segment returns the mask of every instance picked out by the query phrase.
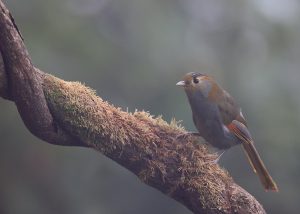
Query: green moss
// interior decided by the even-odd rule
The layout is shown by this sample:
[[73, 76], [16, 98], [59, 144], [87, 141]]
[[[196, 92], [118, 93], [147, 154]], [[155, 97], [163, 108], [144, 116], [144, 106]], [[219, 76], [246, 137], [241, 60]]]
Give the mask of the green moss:
[[90, 144], [99, 144], [102, 137], [115, 142], [117, 141], [123, 144], [131, 140], [141, 141], [141, 135], [144, 135], [144, 140], [154, 139], [158, 137], [151, 132], [151, 127], [159, 127], [165, 131], [172, 132], [184, 132], [184, 130], [174, 118], [170, 124], [164, 121], [161, 116], [155, 118], [147, 112], [141, 111], [137, 111], [131, 114], [123, 111], [119, 108], [116, 108], [95, 95], [95, 91], [78, 82], [66, 82], [51, 75], [47, 75], [44, 82], [45, 85], [44, 90], [45, 95], [51, 111], [56, 120], [60, 122], [66, 130]]
[[[118, 160], [122, 155], [123, 149], [130, 145], [131, 150], [126, 155], [126, 161], [135, 164], [147, 164], [140, 168], [137, 167], [135, 172], [144, 182], [156, 185], [157, 179], [162, 179], [162, 184], [168, 179], [174, 180], [171, 186], [168, 194], [172, 195], [180, 185], [185, 185], [185, 191], [195, 191], [199, 193], [199, 200], [202, 206], [216, 209], [220, 209], [228, 203], [226, 191], [226, 185], [232, 181], [226, 172], [210, 162], [216, 158], [216, 155], [210, 155], [206, 146], [198, 143], [202, 139], [191, 136], [179, 143], [176, 135], [185, 133], [184, 129], [179, 122], [174, 119], [169, 123], [163, 120], [161, 116], [155, 118], [147, 112], [141, 111], [137, 111], [133, 113], [123, 112], [120, 108], [116, 108], [95, 95], [94, 91], [80, 83], [76, 82], [66, 82], [55, 77], [47, 75], [44, 82], [45, 86], [44, 91], [49, 107], [53, 116], [62, 128], [72, 135], [110, 157], [114, 156]], [[171, 175], [176, 177], [175, 181], [173, 177], [164, 178]]]

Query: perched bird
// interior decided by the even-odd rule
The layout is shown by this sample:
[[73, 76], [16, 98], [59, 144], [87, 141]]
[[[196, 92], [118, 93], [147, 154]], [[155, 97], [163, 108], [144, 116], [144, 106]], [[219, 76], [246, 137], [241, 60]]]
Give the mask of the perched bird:
[[218, 149], [225, 150], [235, 145], [242, 144], [243, 147], [247, 155], [249, 161], [255, 173], [257, 173], [265, 189], [265, 190], [278, 191], [277, 186], [268, 172], [255, 147], [254, 142], [247, 127], [246, 121], [240, 108], [228, 92], [227, 92], [218, 85], [213, 78], [207, 75], [198, 73], [187, 73], [183, 78], [183, 80], [175, 84], [184, 88], [192, 110], [193, 118], [194, 123], [200, 135], [209, 143]]

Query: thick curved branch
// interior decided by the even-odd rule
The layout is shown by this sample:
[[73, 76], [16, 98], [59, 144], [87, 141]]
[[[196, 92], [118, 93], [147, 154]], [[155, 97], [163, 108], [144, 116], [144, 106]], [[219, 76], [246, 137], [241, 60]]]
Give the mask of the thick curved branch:
[[5, 72], [3, 60], [1, 52], [0, 53], [0, 97], [3, 97], [5, 99], [11, 100], [11, 98], [9, 94], [8, 93], [8, 88], [7, 77]]
[[142, 112], [128, 113], [114, 107], [95, 95], [92, 90], [76, 82], [67, 82], [42, 72], [33, 66], [30, 58], [17, 29], [8, 11], [0, 0], [0, 50], [2, 54], [4, 63], [0, 62], [0, 96], [15, 102], [22, 118], [27, 127], [33, 134], [47, 142], [62, 145], [91, 147], [109, 157], [134, 173], [144, 182], [180, 202], [195, 213], [266, 213], [261, 205], [248, 193], [234, 182], [227, 172], [215, 164], [209, 163], [216, 157], [209, 154], [204, 144], [200, 144], [191, 136], [179, 141], [176, 136], [185, 133], [184, 129], [177, 126], [176, 122], [169, 124], [159, 118], [152, 118], [148, 113]]
[[78, 145], [83, 145], [80, 141], [64, 133], [55, 123], [49, 110], [44, 96], [42, 83], [43, 83], [44, 74], [36, 69], [32, 64], [28, 53], [18, 29], [15, 24], [11, 14], [0, 0], [0, 7], [1, 11], [0, 16], [0, 39], [1, 41], [0, 48], [5, 69], [6, 70], [0, 74], [1, 79], [6, 78], [1, 85], [0, 89], [6, 89], [6, 91], [0, 94], [4, 94], [4, 96], [14, 101], [21, 116], [26, 126], [33, 134], [42, 139], [53, 144]]

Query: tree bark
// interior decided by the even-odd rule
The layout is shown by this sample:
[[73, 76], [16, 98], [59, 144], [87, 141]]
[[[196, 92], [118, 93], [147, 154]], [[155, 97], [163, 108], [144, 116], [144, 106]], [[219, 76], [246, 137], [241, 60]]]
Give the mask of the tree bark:
[[33, 66], [30, 57], [24, 44], [20, 33], [10, 13], [1, 0], [0, 1], [0, 96], [15, 103], [20, 114], [28, 130], [37, 137], [49, 143], [57, 145], [91, 147], [115, 161], [135, 174], [145, 183], [159, 190], [165, 194], [181, 203], [195, 213], [265, 213], [263, 208], [256, 199], [235, 183], [226, 171], [210, 161], [217, 157], [209, 153], [205, 145], [203, 140], [190, 136], [183, 138], [176, 137], [187, 132], [174, 121], [169, 124], [160, 118], [154, 118], [146, 112], [140, 112], [128, 113], [107, 103], [95, 94], [93, 90], [77, 82], [67, 82], [43, 72]]

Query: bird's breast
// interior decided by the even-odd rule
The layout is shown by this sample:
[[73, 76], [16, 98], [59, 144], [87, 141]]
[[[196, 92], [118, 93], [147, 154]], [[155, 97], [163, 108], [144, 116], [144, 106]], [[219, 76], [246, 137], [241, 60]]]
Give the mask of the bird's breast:
[[215, 122], [219, 120], [218, 115], [218, 110], [216, 105], [203, 97], [202, 95], [197, 94], [194, 96], [189, 96], [189, 100], [193, 115], [193, 120], [196, 127], [199, 132], [202, 136], [209, 134], [211, 131]]

